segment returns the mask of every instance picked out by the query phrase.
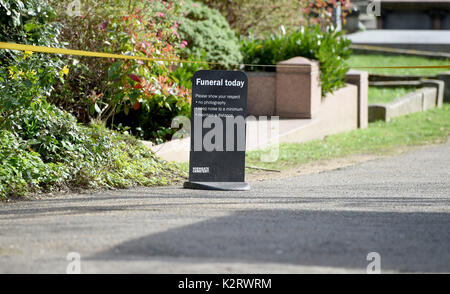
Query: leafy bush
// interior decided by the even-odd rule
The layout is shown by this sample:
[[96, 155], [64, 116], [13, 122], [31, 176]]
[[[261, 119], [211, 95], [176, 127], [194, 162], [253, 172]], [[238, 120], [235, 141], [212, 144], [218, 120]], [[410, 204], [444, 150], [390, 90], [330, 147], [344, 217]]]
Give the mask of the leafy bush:
[[[80, 2], [82, 15], [78, 15], [76, 11], [71, 11], [71, 6], [72, 0], [50, 0], [51, 5], [57, 13], [57, 20], [61, 25], [61, 32], [60, 39], [65, 45], [71, 49], [98, 52], [102, 51], [106, 41], [106, 35], [102, 33], [102, 25], [106, 20], [109, 15], [115, 15], [114, 11], [121, 7], [109, 0], [107, 4], [105, 1], [84, 0]], [[79, 122], [88, 123], [91, 119], [89, 112], [89, 107], [91, 103], [89, 97], [93, 90], [101, 94], [105, 88], [105, 81], [107, 77], [107, 65], [104, 59], [80, 56], [61, 56], [61, 58], [70, 68], [70, 73], [65, 79], [65, 83], [58, 85], [48, 101], [69, 112], [76, 116]]]
[[225, 18], [217, 10], [209, 8], [205, 5], [200, 3], [195, 3], [191, 1], [185, 1], [184, 12], [179, 29], [181, 38], [187, 42], [186, 52], [188, 56], [192, 56], [199, 58], [205, 53], [207, 62], [218, 63], [212, 66], [216, 68], [226, 68], [232, 65], [241, 63], [242, 57], [240, 50], [239, 41], [235, 34], [231, 29]]
[[58, 23], [54, 23], [55, 13], [46, 0], [29, 0], [25, 1], [19, 0], [2, 0], [0, 3], [0, 42], [14, 42], [30, 44], [37, 44], [45, 46], [60, 44], [57, 38], [60, 32]]
[[[70, 58], [71, 73], [65, 85], [59, 89], [57, 95], [53, 95], [52, 102], [76, 115], [79, 120], [86, 123], [95, 118], [107, 122], [109, 127], [123, 126], [142, 138], [159, 143], [170, 138], [175, 131], [170, 128], [171, 119], [178, 115], [190, 115], [190, 93], [183, 85], [190, 84], [177, 78], [183, 78], [192, 67], [188, 66], [181, 67], [167, 62], [147, 62], [132, 60], [116, 60], [88, 58]], [[181, 7], [180, 1], [131, 1], [105, 0], [101, 6], [91, 6], [93, 1], [87, 1], [82, 7], [82, 16], [72, 16], [68, 20], [60, 19], [65, 26], [63, 33], [63, 40], [69, 43], [71, 48], [83, 50], [123, 54], [160, 59], [180, 59], [181, 50], [184, 45], [177, 31], [178, 19]], [[61, 5], [59, 9], [63, 15], [67, 6]]]
[[18, 113], [14, 120], [11, 131], [0, 131], [0, 198], [24, 195], [28, 192], [69, 187], [97, 188], [101, 187], [116, 188], [124, 188], [139, 185], [149, 186], [166, 184], [185, 175], [175, 167], [159, 159], [137, 140], [133, 137], [109, 130], [103, 124], [93, 123], [87, 127], [78, 124], [73, 116], [57, 108], [53, 105], [44, 102], [35, 107]]
[[[173, 77], [174, 65], [166, 62], [144, 62], [132, 60], [120, 60], [109, 64], [108, 71], [107, 86], [105, 92], [101, 93], [101, 97], [96, 94], [91, 96], [94, 103], [91, 112], [96, 111], [102, 119], [120, 122], [134, 129], [138, 128], [143, 130], [143, 138], [152, 139], [158, 143], [170, 138], [171, 132], [170, 125], [173, 118], [179, 115], [189, 116], [190, 110], [190, 91], [179, 85], [178, 81]], [[161, 18], [166, 14], [148, 9], [144, 12], [138, 10], [131, 14], [110, 22], [105, 29], [109, 45], [107, 49], [111, 52], [126, 52], [135, 56], [163, 59], [178, 59], [179, 45], [179, 36], [169, 24], [163, 21], [155, 23], [155, 14]], [[166, 6], [166, 13], [170, 13], [172, 7]], [[158, 23], [158, 28], [154, 29]]]
[[49, 185], [56, 182], [58, 177], [53, 165], [46, 165], [41, 159], [38, 153], [32, 151], [26, 150], [26, 142], [7, 130], [0, 130], [0, 199], [12, 194], [19, 196], [25, 195], [29, 191], [36, 187]]
[[206, 54], [203, 54], [199, 59], [194, 56], [189, 56], [185, 59], [192, 62], [179, 63], [179, 65], [171, 74], [174, 79], [178, 83], [183, 87], [187, 89], [192, 89], [192, 79], [195, 73], [199, 70], [206, 70], [210, 69], [209, 63], [197, 62], [200, 61], [206, 61]]
[[[273, 35], [267, 39], [247, 39], [242, 42], [242, 50], [244, 57], [244, 63], [249, 64], [272, 64], [298, 56], [319, 61], [321, 74], [320, 77], [323, 96], [345, 85], [344, 79], [345, 75], [348, 70], [345, 60], [349, 58], [351, 52], [349, 47], [351, 42], [342, 36], [341, 32], [338, 32], [329, 26], [324, 32], [318, 25], [313, 28], [307, 27], [293, 33], [285, 35]], [[274, 70], [274, 67], [267, 67], [266, 70]], [[248, 70], [254, 70], [255, 68], [249, 67]]]
[[[92, 51], [99, 51], [160, 59], [187, 59], [191, 61], [205, 60], [223, 63], [220, 67], [242, 62], [238, 40], [224, 18], [216, 11], [189, 1], [130, 1], [106, 0], [96, 6], [95, 1], [87, 0], [81, 3], [81, 16], [67, 16], [68, 1], [51, 0], [58, 9], [60, 17], [57, 19], [63, 24], [62, 39], [72, 49]], [[64, 85], [60, 85], [49, 101], [73, 114], [82, 122], [87, 123], [94, 118], [107, 122], [108, 126], [115, 128], [125, 128], [133, 134], [156, 143], [160, 143], [171, 138], [175, 130], [170, 127], [172, 119], [179, 115], [190, 116], [190, 95], [191, 79], [196, 70], [209, 68], [207, 63], [193, 63], [147, 62], [131, 60], [111, 60], [76, 57], [67, 57], [66, 62], [70, 67], [71, 74], [67, 77]]]
[[[77, 87], [73, 79], [65, 88], [60, 86], [69, 72], [69, 67], [59, 56], [28, 52], [1, 50], [0, 58], [0, 198], [24, 195], [29, 192], [55, 189], [65, 187], [77, 187], [94, 188], [101, 187], [122, 188], [137, 185], [152, 185], [165, 184], [183, 175], [177, 168], [159, 159], [133, 137], [109, 130], [101, 123], [92, 123], [87, 127], [77, 123], [76, 118], [46, 101], [48, 96], [55, 93], [54, 89], [56, 85], [59, 93], [70, 93], [70, 87]], [[175, 78], [165, 78], [171, 71], [165, 64], [159, 64], [153, 68], [148, 64], [137, 70], [137, 64], [124, 62], [120, 64], [110, 61], [99, 64], [99, 68], [105, 72], [106, 81], [97, 84], [105, 86], [105, 90], [99, 95], [94, 92], [91, 96], [94, 111], [102, 113], [100, 98], [117, 99], [114, 87], [122, 87], [122, 92], [128, 95], [134, 95], [133, 90], [144, 89], [139, 94], [153, 94], [149, 97], [150, 103], [141, 102], [153, 108], [170, 106], [169, 111], [179, 109], [184, 112], [189, 106], [186, 93], [176, 85]], [[18, 0], [0, 1], [0, 19], [1, 41], [7, 41], [56, 47], [64, 47], [59, 41], [59, 25], [53, 22], [55, 14], [46, 1], [31, 0], [24, 2]], [[101, 45], [117, 49], [120, 53], [130, 51], [126, 46], [145, 56], [144, 46], [136, 49], [134, 42], [136, 35], [129, 31], [124, 34], [117, 25], [115, 36], [125, 42], [110, 38], [111, 43]], [[73, 58], [68, 58], [74, 71], [85, 72], [92, 69]], [[143, 80], [159, 84], [151, 89], [152, 93], [145, 92], [147, 85]], [[169, 55], [176, 51], [162, 43], [160, 49]], [[111, 36], [105, 29], [104, 40]], [[130, 103], [128, 98], [118, 102]], [[138, 24], [137, 18], [133, 20], [133, 25]], [[127, 29], [132, 27], [124, 25], [120, 28]], [[163, 117], [169, 117], [169, 113], [163, 113]], [[89, 90], [100, 91], [95, 87]], [[127, 19], [120, 19], [127, 24]], [[134, 27], [138, 32], [141, 27]], [[134, 100], [134, 110], [137, 104]]]
[[[57, 57], [44, 54], [6, 50], [0, 50], [0, 128], [4, 126], [10, 115], [37, 102], [49, 96], [58, 82], [63, 82], [62, 76], [63, 62]], [[59, 25], [53, 22], [55, 15], [53, 11], [46, 1], [31, 0], [24, 2], [17, 0], [0, 1], [0, 42], [14, 42], [46, 46], [61, 46], [58, 40], [59, 34]]]
[[70, 163], [74, 160], [77, 160], [85, 156], [83, 142], [88, 141], [88, 137], [83, 133], [75, 118], [70, 114], [59, 109], [54, 105], [43, 102], [35, 107], [23, 110], [11, 117], [11, 130], [27, 143], [28, 148], [40, 154], [41, 158], [45, 163], [54, 162], [63, 162]]

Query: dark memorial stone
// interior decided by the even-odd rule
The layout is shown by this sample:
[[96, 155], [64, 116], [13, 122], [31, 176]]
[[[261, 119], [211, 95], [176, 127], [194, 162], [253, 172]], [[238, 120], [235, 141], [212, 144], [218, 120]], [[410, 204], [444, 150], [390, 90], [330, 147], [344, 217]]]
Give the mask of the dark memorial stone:
[[195, 73], [192, 82], [191, 139], [189, 174], [189, 181], [184, 184], [184, 188], [215, 190], [249, 190], [250, 186], [245, 181], [245, 121], [247, 106], [247, 98], [248, 80], [246, 74], [240, 71], [202, 70]]

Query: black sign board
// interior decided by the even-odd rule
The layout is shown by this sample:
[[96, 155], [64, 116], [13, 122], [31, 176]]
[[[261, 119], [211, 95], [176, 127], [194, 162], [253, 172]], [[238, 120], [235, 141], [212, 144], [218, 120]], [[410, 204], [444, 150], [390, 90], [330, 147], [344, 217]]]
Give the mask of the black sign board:
[[249, 185], [244, 182], [245, 174], [245, 121], [247, 106], [247, 98], [248, 80], [246, 74], [240, 71], [202, 70], [195, 73], [192, 82], [191, 141], [189, 176], [189, 181], [184, 184], [185, 188], [220, 190], [249, 190]]

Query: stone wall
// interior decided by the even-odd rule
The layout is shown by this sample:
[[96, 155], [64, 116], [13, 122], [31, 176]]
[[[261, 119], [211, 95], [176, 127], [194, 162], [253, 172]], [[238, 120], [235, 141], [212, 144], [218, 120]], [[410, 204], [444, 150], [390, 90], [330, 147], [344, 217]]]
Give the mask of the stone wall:
[[389, 103], [385, 104], [377, 104], [369, 105], [369, 121], [373, 122], [378, 120], [389, 121], [394, 117], [401, 116], [434, 108], [439, 106], [443, 102], [439, 102], [440, 98], [439, 87], [423, 87], [423, 88], [408, 94]]
[[[321, 98], [320, 73], [319, 65], [317, 61], [312, 61], [302, 57], [296, 57], [277, 64], [276, 72], [247, 72], [249, 81], [248, 96], [248, 115], [261, 116], [278, 116], [282, 119], [312, 119], [318, 116], [325, 104], [327, 97]], [[356, 86], [357, 90], [350, 99], [354, 99], [357, 108], [355, 113], [345, 110], [356, 122], [357, 127], [364, 128], [368, 126], [368, 76], [367, 72], [355, 71], [350, 71], [347, 75], [346, 82]], [[337, 112], [343, 109], [336, 109]]]

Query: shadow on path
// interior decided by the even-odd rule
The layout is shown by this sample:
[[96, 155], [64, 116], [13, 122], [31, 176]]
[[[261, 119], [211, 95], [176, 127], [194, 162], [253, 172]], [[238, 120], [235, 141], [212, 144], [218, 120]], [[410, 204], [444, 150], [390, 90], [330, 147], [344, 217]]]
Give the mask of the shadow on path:
[[224, 261], [249, 262], [269, 262], [301, 265], [353, 268], [365, 269], [368, 263], [365, 258], [369, 252], [375, 251], [381, 254], [381, 269], [414, 272], [450, 272], [450, 215], [446, 213], [403, 213], [381, 212], [329, 211], [286, 210], [245, 210], [223, 217], [219, 217], [136, 239], [127, 241], [90, 257], [95, 260], [124, 260], [166, 257], [180, 257], [206, 259], [218, 262]]

